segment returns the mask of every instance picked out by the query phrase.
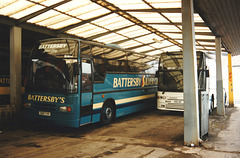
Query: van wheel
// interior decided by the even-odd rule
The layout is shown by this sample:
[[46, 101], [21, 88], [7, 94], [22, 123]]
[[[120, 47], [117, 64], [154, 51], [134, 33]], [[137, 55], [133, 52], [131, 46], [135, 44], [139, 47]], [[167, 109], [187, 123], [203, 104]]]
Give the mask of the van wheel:
[[101, 124], [102, 124], [106, 125], [111, 123], [113, 120], [115, 116], [115, 112], [113, 107], [114, 107], [112, 103], [110, 101], [106, 101], [103, 106], [101, 112], [100, 120]]

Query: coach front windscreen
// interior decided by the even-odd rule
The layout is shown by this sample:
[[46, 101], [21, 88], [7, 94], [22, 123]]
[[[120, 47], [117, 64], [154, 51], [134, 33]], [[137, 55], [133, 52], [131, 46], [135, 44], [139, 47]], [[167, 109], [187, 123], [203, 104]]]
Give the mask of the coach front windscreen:
[[26, 89], [28, 92], [33, 91], [41, 92], [62, 93], [77, 93], [77, 87], [78, 75], [74, 73], [74, 66], [77, 62], [78, 52], [78, 41], [65, 39], [58, 39], [56, 40], [48, 40], [39, 42], [35, 45], [31, 54], [28, 69], [27, 82]]

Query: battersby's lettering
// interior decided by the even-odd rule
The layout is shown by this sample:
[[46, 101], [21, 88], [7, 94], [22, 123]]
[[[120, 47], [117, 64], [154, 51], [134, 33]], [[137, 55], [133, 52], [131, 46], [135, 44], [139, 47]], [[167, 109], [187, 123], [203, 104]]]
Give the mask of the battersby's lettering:
[[141, 78], [114, 78], [113, 87], [113, 88], [124, 87], [136, 87], [141, 85]]
[[44, 45], [40, 45], [38, 49], [51, 49], [62, 48], [66, 48], [67, 46], [67, 44], [42, 44]]
[[142, 86], [142, 87], [150, 85], [157, 85], [158, 81], [157, 78], [148, 78], [142, 77], [144, 78], [114, 78], [113, 81], [113, 88], [129, 87], [135, 87]]
[[55, 103], [65, 103], [65, 97], [61, 97], [49, 96], [33, 95], [29, 94], [27, 98], [27, 100], [32, 101], [46, 102], [50, 103], [48, 102]]

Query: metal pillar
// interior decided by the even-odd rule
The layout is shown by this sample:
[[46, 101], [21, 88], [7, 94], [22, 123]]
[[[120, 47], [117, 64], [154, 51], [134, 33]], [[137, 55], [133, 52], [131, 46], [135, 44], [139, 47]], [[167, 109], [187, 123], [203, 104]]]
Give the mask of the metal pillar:
[[13, 27], [10, 28], [10, 105], [14, 107], [16, 109], [16, 113], [19, 114], [21, 111], [21, 106], [22, 108], [21, 101], [21, 96], [22, 98], [21, 89], [21, 48], [22, 32], [21, 28], [13, 26]]
[[225, 109], [223, 93], [223, 85], [222, 68], [222, 59], [221, 55], [222, 57], [221, 50], [221, 39], [220, 37], [216, 37], [215, 41], [216, 51], [216, 72], [217, 88], [217, 114], [220, 115], [225, 115]]
[[184, 112], [184, 145], [191, 146], [199, 146], [199, 134], [199, 117], [198, 98], [198, 94], [197, 73], [196, 52], [195, 45], [194, 19], [193, 21], [194, 16], [193, 1], [193, 0], [182, 0], [182, 9], [183, 41], [183, 66], [184, 72], [183, 70], [184, 84], [184, 106], [185, 104]]
[[229, 99], [229, 107], [234, 107], [234, 103], [233, 92], [233, 84], [232, 69], [232, 58], [231, 53], [228, 53], [228, 65], [229, 79], [229, 95], [228, 93]]

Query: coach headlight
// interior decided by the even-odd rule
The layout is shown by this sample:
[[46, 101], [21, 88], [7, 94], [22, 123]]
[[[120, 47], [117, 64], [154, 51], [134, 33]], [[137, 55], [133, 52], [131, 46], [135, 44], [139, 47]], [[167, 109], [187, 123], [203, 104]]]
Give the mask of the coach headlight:
[[66, 112], [71, 112], [71, 107], [69, 106], [60, 106], [59, 109], [59, 111]]

